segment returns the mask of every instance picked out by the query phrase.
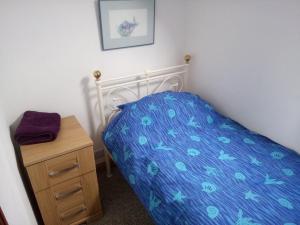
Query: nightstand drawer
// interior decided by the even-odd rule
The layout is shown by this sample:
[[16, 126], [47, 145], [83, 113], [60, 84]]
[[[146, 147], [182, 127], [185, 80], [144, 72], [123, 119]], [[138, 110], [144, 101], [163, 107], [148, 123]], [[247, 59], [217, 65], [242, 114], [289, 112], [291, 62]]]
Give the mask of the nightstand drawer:
[[81, 204], [77, 206], [76, 206], [61, 213], [59, 215], [61, 223], [61, 224], [66, 225], [72, 224], [72, 223], [77, 221], [83, 218], [87, 217], [88, 213], [87, 206], [86, 208], [85, 204]]
[[81, 167], [79, 159], [79, 154], [76, 153], [78, 152], [73, 152], [60, 157], [49, 160], [45, 162], [46, 169], [47, 173], [47, 178], [49, 182], [50, 186], [57, 184], [69, 179], [80, 175], [81, 173]]
[[72, 178], [77, 177], [85, 173], [95, 170], [94, 157], [93, 147], [88, 147], [83, 149], [63, 155], [64, 156], [57, 157], [31, 166], [27, 168], [27, 170], [34, 192], [40, 191], [45, 189], [49, 187], [63, 182]]
[[79, 177], [74, 178], [65, 182], [54, 186], [45, 190], [41, 191], [36, 194], [37, 201], [42, 215], [46, 220], [51, 222], [46, 223], [46, 225], [53, 225], [70, 224], [76, 221], [102, 213], [100, 202], [99, 204], [99, 193], [97, 177], [96, 172], [92, 171]]
[[59, 212], [63, 212], [63, 211], [80, 204], [80, 203], [84, 203], [84, 193], [82, 181], [80, 177], [71, 180], [55, 186], [51, 188], [52, 192], [54, 198]]

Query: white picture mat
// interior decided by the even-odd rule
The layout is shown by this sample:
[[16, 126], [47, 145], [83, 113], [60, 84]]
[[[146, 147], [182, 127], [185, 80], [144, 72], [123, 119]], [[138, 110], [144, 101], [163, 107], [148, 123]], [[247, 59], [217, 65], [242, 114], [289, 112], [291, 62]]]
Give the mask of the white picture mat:
[[[102, 50], [107, 50], [140, 46], [149, 45], [154, 44], [155, 32], [155, 0], [100, 0], [99, 2], [100, 12], [101, 32]], [[140, 31], [134, 34], [133, 32], [137, 26], [125, 29], [118, 30], [119, 34], [113, 34], [113, 36], [119, 38], [112, 38], [111, 31], [111, 26], [110, 19], [110, 11], [119, 10], [140, 10], [145, 8], [147, 11], [147, 18], [144, 22], [148, 24], [143, 28], [147, 30], [146, 35], [139, 36], [144, 32]], [[131, 23], [133, 22], [133, 18], [130, 17], [128, 22]], [[118, 26], [124, 22], [123, 20]], [[136, 22], [139, 23], [139, 21]], [[113, 28], [116, 29], [116, 27]], [[122, 38], [119, 37], [122, 36]]]
[[122, 10], [110, 10], [109, 13], [110, 33], [110, 38], [115, 39], [124, 38], [119, 34], [118, 30], [120, 25], [125, 21], [132, 23], [134, 17], [138, 24], [133, 31], [130, 36], [132, 37], [136, 37], [147, 36], [148, 34], [148, 10], [146, 9], [126, 9]]

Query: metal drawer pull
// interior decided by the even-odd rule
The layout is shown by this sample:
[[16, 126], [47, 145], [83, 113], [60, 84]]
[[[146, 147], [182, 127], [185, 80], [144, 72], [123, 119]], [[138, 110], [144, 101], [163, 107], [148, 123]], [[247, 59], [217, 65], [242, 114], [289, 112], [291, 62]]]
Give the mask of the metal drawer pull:
[[61, 219], [63, 220], [67, 219], [71, 217], [73, 217], [87, 210], [86, 206], [82, 205], [80, 207], [75, 209], [74, 211], [68, 212], [64, 214], [61, 215]]
[[51, 177], [57, 176], [63, 173], [65, 173], [76, 168], [79, 168], [79, 164], [77, 163], [73, 163], [71, 166], [58, 171], [51, 171], [47, 174]]
[[72, 195], [77, 193], [82, 190], [82, 187], [80, 186], [78, 186], [73, 189], [69, 191], [57, 193], [55, 196], [56, 200], [60, 200], [68, 197]]

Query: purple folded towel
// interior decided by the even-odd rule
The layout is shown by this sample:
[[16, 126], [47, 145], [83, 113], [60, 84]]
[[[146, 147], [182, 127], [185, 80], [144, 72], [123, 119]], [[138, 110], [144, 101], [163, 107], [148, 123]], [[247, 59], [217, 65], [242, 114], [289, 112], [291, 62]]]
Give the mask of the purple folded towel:
[[35, 144], [40, 143], [52, 141], [56, 138], [59, 131], [60, 127], [61, 118], [59, 114], [55, 113], [49, 113], [30, 111], [26, 111], [23, 116], [22, 120], [16, 130], [15, 136], [15, 140], [21, 145]]

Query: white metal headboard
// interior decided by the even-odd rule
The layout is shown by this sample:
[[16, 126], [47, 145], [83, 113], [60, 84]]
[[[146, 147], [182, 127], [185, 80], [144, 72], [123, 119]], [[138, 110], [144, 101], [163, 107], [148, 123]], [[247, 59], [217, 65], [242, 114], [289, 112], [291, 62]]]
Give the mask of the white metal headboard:
[[[102, 126], [105, 127], [119, 110], [116, 106], [129, 102], [138, 100], [145, 96], [163, 91], [169, 90], [178, 91], [178, 92], [182, 91], [185, 85], [186, 76], [188, 73], [188, 66], [191, 59], [191, 55], [185, 55], [184, 60], [185, 64], [154, 70], [146, 70], [145, 72], [121, 77], [108, 80], [101, 80], [101, 72], [98, 70], [93, 73], [97, 91], [97, 97], [100, 116]], [[104, 154], [107, 172], [107, 176], [110, 177], [111, 175], [110, 161], [109, 156], [111, 157], [105, 146]]]

